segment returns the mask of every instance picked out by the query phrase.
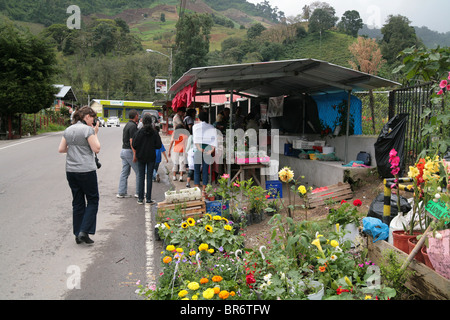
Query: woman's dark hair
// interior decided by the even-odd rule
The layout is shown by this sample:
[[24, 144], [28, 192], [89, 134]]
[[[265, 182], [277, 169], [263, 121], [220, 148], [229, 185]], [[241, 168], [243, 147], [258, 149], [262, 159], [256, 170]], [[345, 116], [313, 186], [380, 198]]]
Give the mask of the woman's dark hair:
[[194, 118], [196, 114], [196, 110], [192, 108], [191, 108], [187, 110], [186, 115], [191, 117]]
[[154, 133], [155, 133], [155, 128], [154, 130], [152, 115], [148, 113], [145, 113], [142, 119], [143, 126], [143, 130], [147, 133], [151, 135]]
[[83, 107], [77, 110], [73, 115], [72, 119], [72, 124], [74, 124], [78, 122], [79, 121], [83, 121], [83, 120], [86, 115], [90, 115], [90, 116], [95, 118], [97, 115], [96, 113], [91, 107], [87, 106], [83, 106]]
[[208, 113], [204, 111], [203, 111], [199, 113], [199, 117], [200, 121], [202, 121], [207, 122], [208, 120]]

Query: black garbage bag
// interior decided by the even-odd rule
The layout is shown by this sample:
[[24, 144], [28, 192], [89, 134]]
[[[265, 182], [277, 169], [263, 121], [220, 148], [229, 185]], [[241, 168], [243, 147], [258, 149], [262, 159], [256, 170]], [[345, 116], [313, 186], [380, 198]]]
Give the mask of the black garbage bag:
[[[380, 193], [373, 201], [370, 206], [367, 216], [377, 218], [383, 221], [384, 211], [384, 193]], [[397, 194], [392, 194], [390, 202], [391, 210], [391, 219], [398, 215], [397, 198]], [[413, 208], [406, 198], [400, 196], [400, 209], [402, 213], [407, 213]]]
[[400, 158], [400, 177], [404, 170], [404, 155], [405, 134], [407, 126], [408, 114], [404, 113], [397, 115], [388, 122], [383, 128], [374, 146], [378, 172], [382, 178], [392, 178], [391, 170], [389, 160], [389, 154], [392, 149], [396, 149], [397, 154]]

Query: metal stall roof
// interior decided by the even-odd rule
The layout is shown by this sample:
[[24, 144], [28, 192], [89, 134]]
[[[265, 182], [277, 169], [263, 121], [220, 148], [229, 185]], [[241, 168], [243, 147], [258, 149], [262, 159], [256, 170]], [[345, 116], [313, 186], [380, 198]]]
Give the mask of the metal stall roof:
[[187, 72], [169, 89], [169, 93], [175, 94], [190, 84], [197, 83], [197, 94], [220, 90], [244, 93], [260, 97], [272, 97], [284, 95], [295, 95], [307, 93], [311, 95], [343, 91], [353, 91], [375, 89], [383, 87], [391, 87], [401, 85], [396, 82], [316, 59], [298, 59], [292, 60], [266, 62], [192, 68]]

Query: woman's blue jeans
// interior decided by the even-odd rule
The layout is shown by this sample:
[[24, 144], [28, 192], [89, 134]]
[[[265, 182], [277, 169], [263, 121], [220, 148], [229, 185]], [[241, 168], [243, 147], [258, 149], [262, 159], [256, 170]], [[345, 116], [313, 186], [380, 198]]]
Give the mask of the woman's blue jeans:
[[[196, 185], [200, 185], [200, 176], [202, 173], [202, 183], [205, 187], [208, 183], [208, 178], [209, 178], [208, 174], [209, 166], [210, 166], [205, 160], [203, 153], [199, 152], [195, 152], [194, 157], [194, 184]], [[200, 157], [201, 159], [201, 165], [200, 162]]]
[[152, 186], [153, 178], [153, 172], [155, 164], [155, 162], [142, 162], [138, 161], [138, 170], [139, 174], [138, 176], [139, 188], [138, 199], [143, 202], [144, 196], [144, 192], [145, 178], [147, 179], [146, 198], [147, 202], [151, 201]]
[[73, 195], [72, 208], [73, 206], [73, 232], [76, 237], [81, 231], [90, 234], [95, 234], [96, 228], [96, 221], [99, 203], [99, 195], [97, 177], [96, 171], [95, 171], [81, 173], [71, 172], [66, 172], [66, 176]]

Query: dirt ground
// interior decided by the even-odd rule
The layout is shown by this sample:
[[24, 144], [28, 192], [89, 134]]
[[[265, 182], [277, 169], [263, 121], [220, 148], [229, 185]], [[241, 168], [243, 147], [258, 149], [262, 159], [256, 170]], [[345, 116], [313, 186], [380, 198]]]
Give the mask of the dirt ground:
[[[364, 216], [366, 216], [369, 210], [371, 204], [377, 195], [383, 191], [383, 180], [379, 178], [377, 172], [367, 175], [356, 184], [352, 185], [353, 197], [349, 202], [351, 202], [356, 199], [360, 199], [363, 205], [359, 208], [359, 212]], [[245, 246], [249, 248], [257, 248], [261, 245], [264, 245], [270, 238], [271, 233], [270, 232], [271, 227], [268, 223], [271, 217], [266, 215], [264, 220], [262, 222], [248, 226], [243, 232], [245, 233]], [[325, 219], [328, 212], [327, 207], [324, 205], [317, 208], [307, 210], [308, 219], [317, 221]], [[293, 214], [294, 221], [301, 221], [305, 219], [305, 210], [298, 208]], [[302, 204], [301, 200], [299, 197], [295, 204]], [[287, 188], [283, 189], [283, 195], [287, 195]], [[284, 215], [287, 215], [287, 212], [280, 212]], [[283, 201], [287, 201], [287, 197], [285, 196]], [[294, 197], [291, 194], [291, 199]]]

